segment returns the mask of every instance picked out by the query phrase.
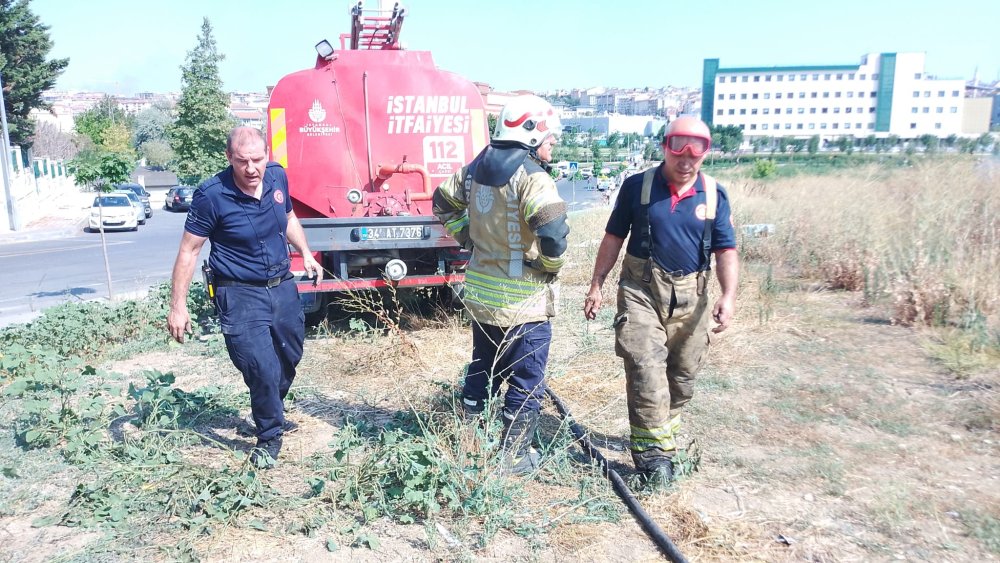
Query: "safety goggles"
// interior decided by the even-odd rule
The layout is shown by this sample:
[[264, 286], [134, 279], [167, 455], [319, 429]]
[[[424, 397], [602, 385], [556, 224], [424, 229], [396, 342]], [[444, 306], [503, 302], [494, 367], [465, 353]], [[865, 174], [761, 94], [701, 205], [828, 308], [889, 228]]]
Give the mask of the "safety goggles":
[[692, 157], [699, 157], [707, 153], [711, 145], [711, 139], [697, 136], [685, 135], [668, 135], [665, 139], [664, 145], [670, 153], [676, 156], [681, 156], [686, 149]]

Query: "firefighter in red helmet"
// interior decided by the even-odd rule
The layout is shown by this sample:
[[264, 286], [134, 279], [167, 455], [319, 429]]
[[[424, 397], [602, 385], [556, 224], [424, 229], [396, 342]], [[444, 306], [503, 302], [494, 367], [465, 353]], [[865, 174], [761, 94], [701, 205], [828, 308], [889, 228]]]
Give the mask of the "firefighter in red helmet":
[[[602, 304], [602, 285], [617, 261], [626, 237], [629, 241], [622, 264], [617, 297], [617, 312], [613, 322], [616, 334], [616, 352], [624, 361], [630, 432], [630, 449], [637, 470], [651, 486], [665, 485], [673, 479], [673, 461], [680, 422], [679, 410], [692, 398], [695, 377], [707, 358], [710, 331], [718, 334], [729, 326], [734, 313], [739, 267], [729, 201], [725, 190], [699, 169], [712, 144], [708, 125], [694, 117], [681, 117], [670, 123], [662, 142], [664, 161], [658, 166], [632, 176], [623, 183], [596, 258], [592, 280], [583, 308], [586, 319], [594, 320]], [[722, 295], [710, 305], [707, 288], [713, 254]]]

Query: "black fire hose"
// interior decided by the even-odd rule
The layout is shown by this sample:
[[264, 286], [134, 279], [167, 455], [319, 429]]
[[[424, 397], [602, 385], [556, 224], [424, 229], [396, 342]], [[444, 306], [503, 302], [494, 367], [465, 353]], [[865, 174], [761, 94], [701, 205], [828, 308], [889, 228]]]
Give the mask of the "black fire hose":
[[568, 410], [551, 388], [546, 387], [546, 392], [552, 400], [561, 416], [568, 424], [577, 441], [588, 455], [600, 464], [604, 474], [610, 480], [615, 491], [639, 522], [647, 534], [657, 545], [672, 563], [687, 563], [687, 561], [670, 539], [650, 517], [639, 503], [621, 477], [616, 471], [612, 469], [606, 459], [588, 438], [582, 427], [573, 421]]

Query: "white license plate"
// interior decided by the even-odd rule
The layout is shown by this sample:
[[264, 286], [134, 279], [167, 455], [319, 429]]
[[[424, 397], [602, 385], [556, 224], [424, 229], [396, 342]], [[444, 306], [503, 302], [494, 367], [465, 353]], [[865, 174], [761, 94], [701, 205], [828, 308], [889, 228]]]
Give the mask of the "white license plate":
[[419, 240], [423, 238], [423, 230], [422, 226], [397, 226], [393, 227], [362, 227], [360, 230], [360, 240], [365, 241], [369, 240], [373, 241], [378, 240]]

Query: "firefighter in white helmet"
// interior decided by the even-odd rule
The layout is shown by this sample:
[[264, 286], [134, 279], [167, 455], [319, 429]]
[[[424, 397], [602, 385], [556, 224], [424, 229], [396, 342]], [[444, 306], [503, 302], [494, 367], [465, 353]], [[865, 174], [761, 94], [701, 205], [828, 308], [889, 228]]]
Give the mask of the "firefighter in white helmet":
[[564, 264], [568, 232], [567, 205], [560, 197], [549, 171], [553, 148], [561, 132], [561, 123], [550, 103], [532, 94], [513, 98], [500, 113], [491, 143], [471, 162], [439, 186], [433, 196], [434, 212], [451, 235], [473, 253], [466, 274], [463, 302], [473, 320], [473, 351], [462, 391], [462, 403], [466, 416], [476, 416], [484, 411], [488, 400], [498, 395], [506, 382], [502, 413], [504, 426], [502, 441], [506, 468], [515, 473], [526, 473], [538, 467], [538, 454], [530, 445], [537, 426], [551, 335], [550, 317], [554, 316], [558, 289], [556, 275]]

